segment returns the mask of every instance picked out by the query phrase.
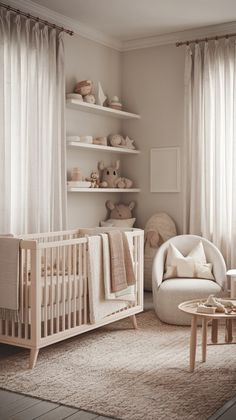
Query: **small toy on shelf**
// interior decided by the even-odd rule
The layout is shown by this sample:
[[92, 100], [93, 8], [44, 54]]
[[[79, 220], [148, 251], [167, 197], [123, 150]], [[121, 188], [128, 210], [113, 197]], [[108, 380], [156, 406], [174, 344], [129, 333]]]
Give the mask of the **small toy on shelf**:
[[120, 177], [117, 182], [117, 188], [124, 189], [129, 188], [127, 189], [132, 188], [133, 184], [133, 181], [129, 179], [124, 177]]
[[114, 96], [111, 100], [109, 104], [109, 107], [113, 109], [122, 110], [122, 104], [120, 102], [119, 98], [116, 96]]
[[104, 93], [100, 82], [98, 82], [98, 88], [97, 97], [97, 101], [96, 103], [101, 106], [104, 106], [105, 100], [106, 102], [107, 97]]
[[91, 94], [84, 96], [83, 99], [84, 102], [92, 104], [95, 104], [95, 96]]
[[124, 177], [120, 177], [118, 173], [118, 170], [120, 166], [120, 162], [118, 159], [115, 164], [110, 166], [106, 167], [102, 161], [101, 160], [98, 164], [98, 169], [103, 172], [102, 173], [100, 187], [103, 188], [118, 188], [122, 189], [127, 188], [131, 188], [133, 184], [133, 181], [129, 179]]
[[119, 134], [110, 134], [108, 137], [110, 145], [114, 147], [119, 147], [117, 146], [121, 145], [124, 140], [123, 136]]
[[81, 143], [92, 144], [93, 142], [93, 137], [89, 135], [84, 135], [86, 136], [80, 136], [80, 141]]
[[136, 219], [132, 217], [132, 210], [133, 210], [135, 206], [135, 202], [133, 201], [132, 200], [129, 204], [119, 203], [114, 204], [111, 200], [107, 200], [105, 204], [107, 209], [109, 212], [108, 219], [105, 221], [101, 221], [100, 224], [102, 226], [106, 226], [127, 227], [133, 227], [134, 223]]
[[90, 181], [91, 185], [90, 184], [90, 188], [99, 188], [100, 184], [100, 182], [99, 175], [97, 171], [92, 171], [90, 177], [85, 177], [86, 181]]
[[70, 136], [67, 136], [67, 141], [70, 142], [80, 142], [80, 136], [74, 135]]
[[91, 80], [84, 80], [79, 82], [78, 82], [75, 87], [74, 92], [83, 96], [83, 97], [91, 94], [93, 84]]
[[127, 135], [125, 139], [122, 135], [118, 134], [110, 134], [108, 137], [110, 145], [114, 147], [118, 147], [131, 149], [134, 150], [135, 148], [134, 144], [134, 140], [131, 140]]
[[119, 147], [122, 147], [131, 149], [135, 149], [135, 147], [133, 143], [134, 143], [134, 140], [131, 139], [127, 136], [126, 136], [124, 144]]
[[99, 137], [93, 138], [93, 144], [105, 146], [107, 146], [107, 137], [105, 136], [101, 136], [103, 137]]
[[80, 169], [81, 168], [76, 167], [72, 169], [71, 174], [71, 180], [74, 181], [82, 181], [83, 179]]
[[119, 167], [120, 165], [120, 161], [116, 161], [115, 165], [108, 166], [106, 167], [102, 161], [98, 163], [98, 168], [102, 173], [100, 187], [103, 188], [117, 188], [117, 181], [119, 177], [118, 172]]
[[71, 180], [68, 180], [67, 183], [68, 187], [75, 188], [89, 188], [91, 183], [90, 182], [86, 182], [83, 177], [79, 168], [77, 167], [76, 167], [72, 169], [70, 175]]
[[77, 93], [67, 93], [66, 95], [66, 99], [75, 99], [81, 101], [83, 101], [83, 99], [82, 95], [81, 95]]

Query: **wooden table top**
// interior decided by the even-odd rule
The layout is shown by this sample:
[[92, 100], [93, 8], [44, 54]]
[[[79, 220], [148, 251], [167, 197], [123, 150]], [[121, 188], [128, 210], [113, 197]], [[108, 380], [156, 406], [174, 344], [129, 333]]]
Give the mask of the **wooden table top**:
[[[187, 302], [182, 302], [178, 307], [180, 310], [191, 315], [196, 315], [200, 317], [205, 317], [213, 319], [226, 318], [236, 319], [236, 312], [228, 313], [222, 313], [218, 312], [209, 314], [210, 313], [207, 313], [197, 312], [197, 307], [199, 303], [203, 303], [206, 302], [206, 299], [194, 299], [196, 300], [185, 301]], [[232, 299], [228, 298], [224, 300], [230, 300], [236, 307], [236, 299]]]

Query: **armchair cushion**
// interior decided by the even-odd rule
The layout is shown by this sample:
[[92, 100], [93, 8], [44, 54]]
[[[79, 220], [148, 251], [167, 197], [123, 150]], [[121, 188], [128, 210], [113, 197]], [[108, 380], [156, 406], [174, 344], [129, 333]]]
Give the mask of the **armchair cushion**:
[[167, 252], [165, 267], [165, 271], [163, 279], [178, 277], [183, 278], [194, 278], [192, 277], [211, 279], [209, 280], [214, 280], [214, 276], [212, 274], [212, 264], [207, 264], [206, 258], [202, 241], [199, 241], [189, 253], [185, 258], [180, 251], [170, 242]]
[[156, 285], [153, 285], [154, 305], [155, 310], [160, 320], [167, 323], [178, 325], [190, 325], [191, 321], [191, 317], [179, 310], [178, 305], [184, 301], [195, 299], [205, 299], [211, 294], [217, 296], [221, 296], [221, 287], [217, 283], [210, 280], [196, 278], [186, 279], [175, 278], [171, 279], [165, 280], [157, 290]]

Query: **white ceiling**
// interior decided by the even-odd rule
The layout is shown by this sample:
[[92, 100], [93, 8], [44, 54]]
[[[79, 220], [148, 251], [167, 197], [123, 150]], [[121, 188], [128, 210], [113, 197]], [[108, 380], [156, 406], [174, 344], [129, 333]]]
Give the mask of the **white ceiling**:
[[65, 0], [33, 0], [33, 2], [52, 10], [101, 32], [105, 35], [115, 38], [120, 41], [126, 41], [158, 35], [160, 35], [223, 23], [236, 21], [236, 0]]

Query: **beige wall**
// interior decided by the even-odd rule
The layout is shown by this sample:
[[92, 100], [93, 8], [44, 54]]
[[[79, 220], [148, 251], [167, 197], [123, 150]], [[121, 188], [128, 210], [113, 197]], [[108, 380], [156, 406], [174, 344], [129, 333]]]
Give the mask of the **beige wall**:
[[[183, 83], [184, 61], [184, 50], [171, 45], [137, 50], [121, 53], [75, 35], [74, 37], [65, 37], [66, 77], [66, 92], [72, 91], [76, 82], [85, 79], [92, 79], [96, 85], [99, 80], [105, 91], [110, 97], [114, 95], [121, 95], [125, 109], [141, 114], [141, 120], [130, 120], [121, 124], [120, 120], [67, 109], [66, 114], [68, 134], [76, 134], [107, 135], [112, 132], [122, 132], [135, 139], [138, 147], [141, 151], [141, 156], [122, 157], [122, 168], [123, 175], [131, 177], [141, 189], [141, 194], [129, 194], [79, 193], [68, 193], [68, 227], [98, 225], [99, 220], [106, 218], [105, 201], [109, 199], [116, 201], [122, 200], [126, 202], [134, 200], [138, 203], [135, 212], [138, 227], [144, 227], [147, 220], [154, 212], [165, 211], [176, 221], [180, 233], [182, 228], [182, 193], [150, 193], [150, 149], [163, 146], [180, 146], [182, 155], [183, 137], [183, 111], [184, 89]], [[98, 160], [104, 160], [107, 164], [119, 157], [113, 154], [84, 151], [77, 151], [71, 148], [68, 152], [68, 170], [78, 165], [82, 170], [84, 175], [88, 176], [92, 170], [96, 169]]]
[[[109, 96], [120, 95], [121, 89], [121, 54], [112, 49], [90, 41], [75, 35], [73, 37], [65, 36], [65, 43], [66, 85], [66, 92], [72, 92], [77, 81], [88, 79], [93, 80], [95, 87], [98, 81], [100, 81], [104, 90]], [[110, 199], [115, 200], [120, 198], [120, 195], [99, 193], [68, 193], [68, 227], [71, 228], [79, 226], [97, 226], [100, 220], [104, 220], [106, 217], [105, 200]], [[102, 136], [110, 133], [119, 131], [120, 121], [115, 119], [70, 109], [66, 109], [67, 134], [72, 135], [85, 135]], [[108, 164], [117, 157], [107, 153], [76, 150], [70, 148], [67, 152], [67, 166], [69, 170], [76, 166], [80, 167], [84, 176], [89, 176], [92, 170], [97, 168], [97, 164], [98, 160], [103, 160]]]
[[132, 165], [127, 159], [124, 168], [128, 176], [135, 176], [142, 191], [136, 198], [138, 202], [137, 213], [139, 226], [143, 227], [150, 216], [155, 212], [166, 211], [176, 222], [180, 234], [182, 227], [182, 193], [150, 193], [150, 149], [155, 147], [172, 146], [180, 146], [181, 156], [183, 147], [183, 135], [184, 87], [183, 83], [184, 65], [184, 50], [173, 45], [166, 45], [157, 47], [125, 52], [122, 58], [122, 98], [126, 108], [142, 115], [140, 121], [130, 121], [126, 123], [123, 131], [135, 139], [141, 154], [139, 158], [133, 158]]

